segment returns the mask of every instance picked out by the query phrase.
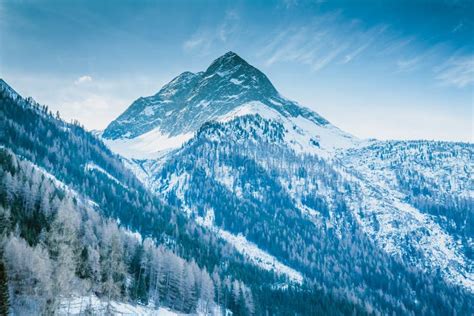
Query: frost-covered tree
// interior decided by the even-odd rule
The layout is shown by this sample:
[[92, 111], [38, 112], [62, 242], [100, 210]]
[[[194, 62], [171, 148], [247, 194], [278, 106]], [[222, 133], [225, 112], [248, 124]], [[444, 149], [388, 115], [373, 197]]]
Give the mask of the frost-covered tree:
[[119, 300], [123, 295], [123, 290], [125, 285], [126, 275], [126, 268], [123, 259], [124, 252], [122, 239], [118, 229], [115, 223], [109, 221], [104, 228], [102, 236], [101, 258], [102, 286], [102, 293], [106, 299], [107, 303], [107, 311], [110, 312], [111, 304], [112, 300]]
[[184, 267], [182, 287], [182, 306], [181, 310], [185, 312], [191, 312], [195, 311], [197, 302], [196, 282], [191, 264], [186, 264]]
[[52, 284], [51, 280], [52, 266], [47, 250], [40, 245], [31, 248], [24, 240], [15, 236], [8, 238], [5, 244], [4, 258], [10, 283], [12, 296], [11, 301], [16, 305], [24, 308], [30, 311], [22, 313], [29, 313], [34, 312], [40, 314], [45, 313], [46, 303], [51, 300], [51, 290]]
[[54, 272], [52, 276], [52, 288], [53, 310], [56, 310], [60, 298], [69, 298], [73, 285], [73, 281], [75, 277], [76, 267], [79, 260], [78, 251], [78, 241], [77, 233], [79, 228], [80, 220], [78, 215], [74, 210], [69, 200], [65, 199], [63, 203], [58, 208], [55, 220], [52, 223], [47, 242], [50, 256], [53, 261], [53, 266]]
[[208, 272], [204, 269], [201, 273], [200, 282], [200, 300], [204, 311], [207, 315], [207, 313], [212, 302], [214, 301], [215, 291], [213, 282]]

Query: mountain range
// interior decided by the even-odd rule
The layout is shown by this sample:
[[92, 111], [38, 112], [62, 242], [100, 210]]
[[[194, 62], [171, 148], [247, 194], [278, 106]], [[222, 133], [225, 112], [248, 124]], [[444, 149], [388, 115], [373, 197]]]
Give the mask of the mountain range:
[[[204, 72], [181, 74], [166, 85], [154, 96], [139, 99], [105, 129], [102, 136], [109, 147], [126, 157], [136, 166], [137, 174], [154, 192], [168, 200], [172, 198], [188, 211], [205, 217], [208, 211], [222, 213], [218, 218], [227, 218], [229, 212], [227, 204], [218, 206], [209, 201], [192, 202], [186, 193], [200, 188], [199, 183], [193, 183], [193, 172], [202, 171], [204, 177], [218, 181], [207, 189], [215, 190], [218, 185], [240, 203], [252, 203], [272, 213], [278, 200], [266, 201], [270, 194], [284, 192], [288, 204], [311, 221], [317, 218], [326, 225], [337, 227], [335, 211], [329, 206], [343, 202], [359, 228], [386, 252], [409, 260], [424, 269], [439, 269], [448, 280], [474, 290], [474, 279], [470, 251], [473, 245], [472, 199], [473, 195], [472, 164], [473, 153], [471, 144], [418, 141], [364, 141], [340, 130], [318, 114], [281, 96], [265, 75], [231, 51], [214, 61]], [[320, 159], [339, 179], [329, 183], [318, 183], [323, 176], [304, 160]], [[275, 188], [265, 194], [267, 183], [257, 181], [266, 176]], [[192, 154], [197, 155], [188, 168], [179, 168]], [[247, 167], [261, 169], [254, 180]], [[244, 227], [232, 233], [247, 235]], [[326, 206], [315, 205], [315, 198]], [[334, 200], [340, 194], [342, 201]]]
[[[53, 262], [62, 262], [43, 236], [52, 234], [58, 211], [44, 211], [39, 201], [38, 209], [27, 203], [29, 193], [11, 189], [15, 174], [41, 173], [54, 180], [51, 186], [69, 196], [81, 218], [78, 231], [85, 229], [89, 212], [106, 222], [113, 220], [124, 241], [138, 234], [138, 241], [125, 241], [124, 264], [127, 268], [123, 275], [122, 290], [114, 300], [149, 306], [162, 306], [183, 312], [203, 312], [265, 315], [368, 314], [424, 314], [428, 315], [469, 314], [474, 305], [474, 216], [474, 146], [470, 143], [427, 141], [385, 141], [360, 139], [340, 129], [315, 112], [282, 96], [265, 75], [232, 51], [214, 60], [206, 70], [198, 73], [183, 72], [153, 96], [139, 98], [99, 135], [91, 134], [79, 125], [66, 123], [32, 99], [24, 99], [5, 83], [1, 81], [2, 165], [2, 206], [11, 223], [7, 228], [6, 254], [12, 253], [12, 238], [25, 239], [30, 247], [43, 247]], [[161, 281], [153, 283], [153, 265], [144, 259], [156, 251], [160, 249], [163, 262], [181, 262], [182, 271], [157, 272]], [[70, 297], [92, 295], [103, 300], [107, 295], [99, 278], [88, 293], [82, 286], [70, 287]], [[101, 233], [93, 238], [83, 232], [77, 238], [102, 260]], [[30, 192], [42, 192], [43, 184], [30, 183]], [[95, 280], [91, 275], [84, 276], [76, 268], [76, 279]], [[38, 297], [29, 294], [17, 297], [37, 302]], [[176, 290], [166, 281], [176, 277]], [[104, 224], [95, 224], [93, 231], [101, 231]], [[77, 264], [91, 261], [76, 259]], [[20, 273], [10, 266], [10, 273]], [[152, 295], [154, 286], [159, 294]], [[188, 306], [184, 301], [196, 302]]]

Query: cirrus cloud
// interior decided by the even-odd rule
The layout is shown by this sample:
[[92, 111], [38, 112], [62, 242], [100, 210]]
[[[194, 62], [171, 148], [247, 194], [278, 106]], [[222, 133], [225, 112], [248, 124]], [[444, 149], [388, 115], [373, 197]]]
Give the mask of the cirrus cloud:
[[471, 56], [453, 57], [439, 67], [434, 70], [437, 74], [436, 79], [440, 81], [442, 85], [449, 86], [454, 86], [459, 88], [463, 88], [470, 85], [474, 84], [474, 55]]

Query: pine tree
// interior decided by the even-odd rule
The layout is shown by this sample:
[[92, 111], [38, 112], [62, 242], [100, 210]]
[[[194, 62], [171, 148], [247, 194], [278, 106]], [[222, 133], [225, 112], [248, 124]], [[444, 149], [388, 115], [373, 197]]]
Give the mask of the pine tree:
[[6, 269], [3, 259], [3, 254], [0, 250], [0, 314], [1, 316], [10, 314], [9, 313], [9, 296], [8, 281]]
[[144, 249], [142, 245], [137, 245], [131, 260], [129, 269], [133, 278], [133, 282], [130, 291], [130, 295], [133, 300], [137, 300], [143, 303], [148, 303], [148, 293], [147, 276], [146, 272], [147, 266], [143, 263], [145, 262], [144, 253]]

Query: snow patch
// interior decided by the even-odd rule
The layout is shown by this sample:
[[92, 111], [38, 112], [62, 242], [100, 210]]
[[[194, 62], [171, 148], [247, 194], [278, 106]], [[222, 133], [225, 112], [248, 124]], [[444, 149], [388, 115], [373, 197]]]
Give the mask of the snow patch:
[[273, 104], [278, 106], [282, 106], [282, 104], [280, 102], [276, 101], [273, 99], [269, 99], [269, 102]]
[[147, 106], [143, 111], [143, 114], [147, 116], [153, 116], [155, 112], [154, 111], [152, 107], [151, 106]]
[[229, 232], [219, 229], [218, 232], [219, 236], [234, 246], [235, 248], [252, 262], [258, 266], [268, 271], [273, 271], [279, 274], [288, 276], [290, 281], [301, 285], [303, 281], [303, 276], [297, 271], [283, 264], [274, 257], [261, 249], [255, 244], [247, 240], [243, 235], [239, 234], [237, 236]]
[[245, 80], [240, 80], [233, 78], [229, 80], [231, 81], [230, 82], [236, 85], [241, 85], [244, 81]]
[[99, 166], [92, 162], [89, 162], [85, 165], [84, 170], [87, 171], [92, 171], [94, 170], [104, 174], [105, 175], [111, 180], [123, 187], [127, 189], [129, 188], [121, 182], [120, 181], [105, 170]]
[[135, 138], [131, 139], [124, 138], [112, 140], [110, 139], [102, 139], [105, 144], [113, 151], [127, 158], [134, 159], [153, 159], [159, 157], [163, 151], [179, 148], [181, 145], [193, 137], [194, 133], [189, 133], [172, 136], [163, 134], [158, 127]]
[[210, 103], [210, 101], [206, 100], [202, 100], [195, 106], [198, 107], [207, 107]]

